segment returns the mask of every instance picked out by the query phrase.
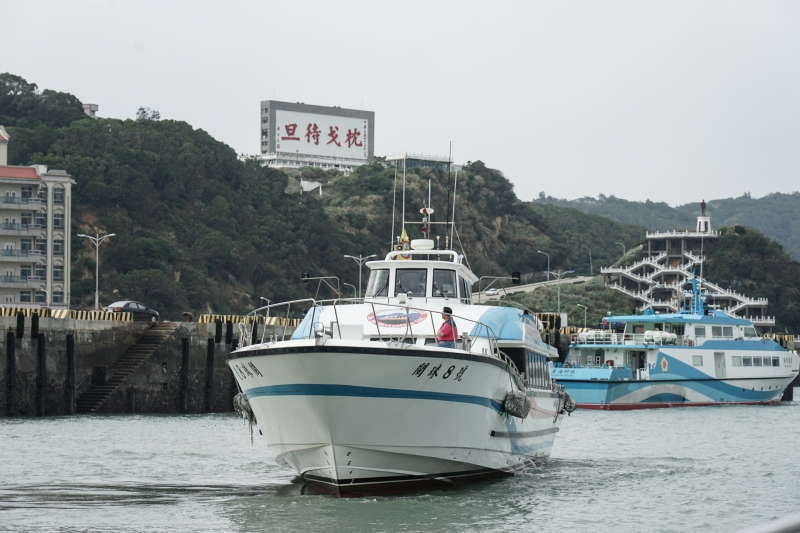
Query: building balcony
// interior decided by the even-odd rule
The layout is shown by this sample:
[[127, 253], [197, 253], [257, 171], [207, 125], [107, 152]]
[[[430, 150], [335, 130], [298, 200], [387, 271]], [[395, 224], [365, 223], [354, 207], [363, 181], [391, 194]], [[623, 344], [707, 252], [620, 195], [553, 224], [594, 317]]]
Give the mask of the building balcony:
[[38, 198], [28, 198], [5, 196], [0, 196], [0, 210], [8, 209], [37, 211], [43, 208], [42, 201]]
[[46, 226], [37, 224], [24, 224], [0, 223], [0, 235], [19, 235], [26, 236], [30, 235], [32, 236], [39, 235], [42, 231], [46, 231]]
[[36, 289], [40, 289], [42, 283], [46, 282], [45, 278], [36, 276], [0, 276], [0, 288]]
[[31, 263], [41, 264], [46, 262], [46, 255], [38, 251], [28, 250], [18, 250], [4, 249], [0, 251], [0, 262]]

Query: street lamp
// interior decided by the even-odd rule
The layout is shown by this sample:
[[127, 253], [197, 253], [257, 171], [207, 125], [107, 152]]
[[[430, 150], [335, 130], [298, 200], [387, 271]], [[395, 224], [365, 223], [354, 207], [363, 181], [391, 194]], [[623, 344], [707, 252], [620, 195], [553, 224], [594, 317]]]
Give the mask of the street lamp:
[[354, 285], [347, 283], [343, 283], [343, 285], [352, 287], [354, 291], [354, 298], [357, 299], [356, 291], [356, 287]]
[[101, 236], [98, 234], [94, 237], [84, 234], [79, 234], [76, 236], [83, 238], [87, 238], [95, 245], [96, 249], [96, 280], [95, 303], [95, 311], [99, 310], [99, 247], [102, 242], [106, 239], [110, 237], [115, 236], [115, 234], [109, 234]]
[[549, 277], [550, 265], [550, 257], [547, 253], [540, 251], [537, 250], [537, 253], [542, 254], [547, 256], [547, 281], [551, 280], [550, 279]]
[[587, 306], [580, 304], [575, 304], [578, 306], [584, 309], [584, 328], [586, 328], [587, 320]]
[[589, 251], [590, 263], [590, 269], [591, 275], [593, 278], [593, 269], [592, 260], [591, 251], [587, 246], [583, 245], [582, 244], [582, 248], [584, 248], [588, 250]]
[[362, 286], [362, 268], [364, 263], [369, 259], [377, 256], [374, 254], [364, 257], [360, 255], [358, 257], [350, 255], [344, 255], [344, 257], [353, 259], [355, 261], [359, 264], [359, 280], [358, 293], [360, 297]]
[[626, 253], [626, 248], [624, 244], [620, 242], [616, 242], [616, 244], [618, 244], [622, 246], [623, 248], [623, 257]]
[[[563, 277], [568, 274], [576, 272], [573, 270], [569, 270], [563, 272], [559, 270], [558, 272], [552, 272], [553, 276], [555, 276], [557, 280], [558, 296], [558, 312], [560, 315], [560, 282]], [[551, 273], [550, 271], [546, 271], [545, 274]]]

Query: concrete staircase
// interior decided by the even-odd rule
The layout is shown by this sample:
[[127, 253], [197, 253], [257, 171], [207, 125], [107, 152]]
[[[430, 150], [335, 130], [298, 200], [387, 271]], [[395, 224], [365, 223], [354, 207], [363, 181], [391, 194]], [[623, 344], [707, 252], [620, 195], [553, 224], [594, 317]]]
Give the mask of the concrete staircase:
[[107, 379], [105, 383], [99, 384], [93, 384], [76, 400], [76, 413], [81, 414], [87, 414], [95, 412], [120, 386], [124, 384], [129, 376], [148, 359], [167, 338], [177, 329], [179, 324], [174, 322], [163, 322], [155, 324], [142, 335], [135, 344], [129, 346], [123, 355], [118, 358], [106, 373]]

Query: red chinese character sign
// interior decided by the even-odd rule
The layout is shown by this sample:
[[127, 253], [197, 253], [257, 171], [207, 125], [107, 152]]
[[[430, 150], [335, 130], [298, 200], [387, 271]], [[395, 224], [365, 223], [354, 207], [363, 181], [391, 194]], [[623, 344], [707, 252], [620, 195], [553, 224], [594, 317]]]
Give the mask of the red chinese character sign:
[[368, 141], [369, 137], [369, 121], [361, 118], [331, 116], [291, 111], [276, 110], [275, 127], [276, 150], [280, 152], [352, 159], [367, 159], [369, 155]]

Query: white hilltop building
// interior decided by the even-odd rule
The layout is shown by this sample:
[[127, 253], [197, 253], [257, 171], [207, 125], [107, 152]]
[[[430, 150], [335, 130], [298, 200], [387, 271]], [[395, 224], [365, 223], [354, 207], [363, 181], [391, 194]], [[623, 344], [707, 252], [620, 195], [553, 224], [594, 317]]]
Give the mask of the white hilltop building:
[[640, 311], [651, 310], [657, 313], [676, 313], [682, 309], [684, 298], [692, 298], [691, 283], [693, 276], [697, 276], [698, 286], [705, 297], [707, 305], [752, 321], [760, 333], [771, 332], [775, 322], [775, 317], [766, 316], [768, 298], [754, 298], [722, 287], [702, 278], [700, 269], [706, 258], [703, 254], [715, 246], [720, 236], [719, 232], [711, 230], [710, 217], [705, 215], [705, 204], [702, 203], [703, 214], [697, 218], [695, 231], [650, 232], [646, 234], [647, 243], [643, 247], [644, 259], [625, 267], [603, 267], [601, 271], [605, 285], [624, 293], [635, 300]]

